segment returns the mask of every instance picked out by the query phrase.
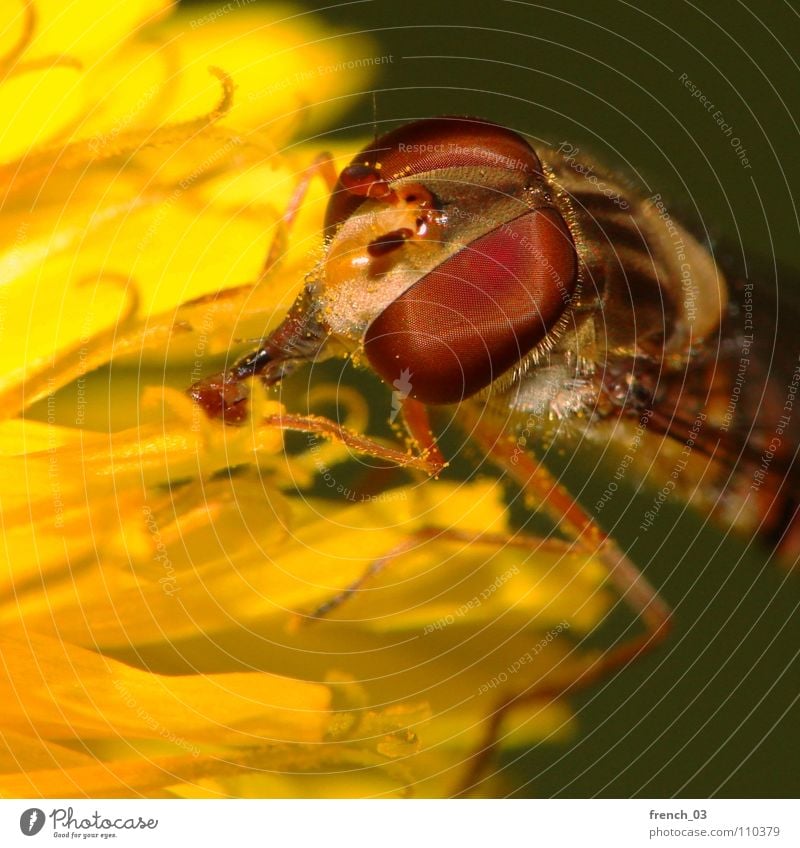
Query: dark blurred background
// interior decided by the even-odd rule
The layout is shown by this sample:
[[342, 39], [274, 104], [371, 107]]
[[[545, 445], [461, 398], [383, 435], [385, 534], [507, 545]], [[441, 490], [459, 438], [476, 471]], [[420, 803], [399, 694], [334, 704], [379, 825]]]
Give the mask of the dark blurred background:
[[[706, 0], [696, 5], [675, 0], [631, 4], [617, 0], [562, 0], [554, 4], [489, 0], [447, 3], [431, 0], [360, 0], [339, 4], [293, 4], [296, 11], [313, 11], [341, 31], [369, 33], [384, 60], [375, 83], [378, 128], [384, 130], [411, 119], [445, 113], [483, 116], [525, 133], [540, 144], [569, 142], [626, 172], [648, 195], [656, 192], [735, 266], [745, 268], [764, 294], [776, 288], [791, 296], [800, 275], [800, 245], [795, 187], [800, 185], [800, 67], [800, 17], [796, 3]], [[790, 576], [761, 550], [704, 526], [703, 518], [668, 502], [655, 529], [637, 542], [636, 559], [676, 611], [677, 631], [668, 646], [575, 701], [582, 732], [571, 743], [544, 746], [506, 758], [521, 796], [762, 797], [800, 795], [799, 623], [800, 575]], [[630, 493], [610, 501], [602, 517], [609, 527], [618, 521], [619, 541], [629, 545], [653, 496]], [[366, 93], [352, 98], [352, 110], [331, 136], [371, 134], [373, 99]], [[601, 495], [607, 478], [589, 482], [586, 503]], [[799, 352], [799, 333], [779, 342]], [[583, 484], [578, 462], [567, 471]]]

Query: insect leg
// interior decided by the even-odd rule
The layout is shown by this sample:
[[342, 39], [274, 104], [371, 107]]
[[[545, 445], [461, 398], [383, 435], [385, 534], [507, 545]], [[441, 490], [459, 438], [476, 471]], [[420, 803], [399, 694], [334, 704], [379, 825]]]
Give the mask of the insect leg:
[[[403, 420], [417, 454], [406, 458], [405, 462], [397, 460], [404, 455], [386, 448], [387, 453], [370, 455], [391, 459], [401, 467], [420, 470], [436, 478], [447, 464], [439, 449], [431, 429], [426, 405], [407, 397], [402, 400], [401, 409]], [[298, 614], [300, 618], [309, 621], [326, 617], [359, 591], [369, 580], [384, 570], [394, 559], [415, 547], [418, 543], [433, 538], [437, 538], [449, 532], [434, 528], [429, 529], [425, 528], [412, 534], [390, 552], [369, 564], [365, 570], [354, 582], [307, 614]]]
[[570, 543], [557, 538], [541, 539], [530, 536], [509, 536], [502, 534], [477, 534], [451, 528], [435, 527], [423, 527], [411, 532], [399, 543], [384, 555], [372, 561], [358, 578], [338, 593], [325, 601], [310, 613], [298, 615], [298, 622], [302, 619], [305, 623], [324, 618], [351, 598], [371, 580], [391, 565], [393, 561], [428, 541], [448, 541], [468, 545], [478, 544], [499, 547], [509, 546], [527, 548], [534, 544], [536, 551], [566, 552], [572, 549]]
[[288, 413], [279, 415], [270, 415], [261, 420], [263, 424], [281, 429], [316, 434], [342, 443], [359, 453], [386, 460], [405, 468], [420, 470], [428, 474], [434, 473], [436, 467], [427, 456], [410, 454], [385, 445], [366, 436], [356, 433], [325, 417], [313, 415], [300, 415]]
[[513, 448], [506, 433], [484, 422], [475, 423], [474, 418], [470, 435], [474, 441], [482, 447], [486, 455], [508, 475], [522, 490], [523, 494], [536, 501], [577, 548], [597, 556], [608, 568], [609, 579], [633, 610], [653, 634], [660, 633], [669, 623], [670, 609], [636, 567], [597, 523], [530, 453]]
[[[466, 419], [472, 438], [481, 446], [488, 457], [497, 465], [528, 495], [535, 499], [557, 523], [560, 530], [572, 539], [573, 549], [582, 550], [595, 556], [607, 566], [609, 580], [644, 625], [644, 633], [587, 660], [561, 679], [557, 677], [507, 697], [497, 704], [488, 719], [483, 742], [477, 749], [458, 794], [467, 794], [479, 783], [499, 743], [503, 720], [512, 709], [526, 704], [550, 702], [586, 689], [611, 675], [663, 642], [671, 628], [671, 610], [632, 562], [570, 495], [527, 451], [520, 452], [509, 440], [507, 433], [468, 413]], [[531, 538], [531, 545], [540, 543]]]
[[401, 403], [401, 411], [403, 420], [407, 430], [421, 455], [427, 459], [433, 467], [432, 476], [438, 476], [439, 472], [445, 468], [447, 464], [440, 450], [432, 432], [427, 409], [425, 405], [407, 396]]
[[309, 166], [302, 173], [296, 184], [285, 211], [277, 225], [277, 229], [270, 246], [259, 276], [259, 281], [265, 278], [285, 253], [289, 236], [313, 178], [318, 175], [324, 180], [330, 190], [334, 188], [338, 180], [338, 176], [332, 156], [326, 152], [319, 153]]
[[[258, 375], [269, 385], [279, 382], [295, 365], [294, 359], [302, 359], [306, 348], [313, 349], [317, 340], [309, 329], [306, 321], [308, 308], [308, 292], [302, 292], [281, 326], [252, 353], [237, 361], [229, 370], [212, 375], [197, 382], [189, 390], [189, 394], [211, 419], [221, 419], [228, 425], [241, 425], [247, 421], [249, 394], [243, 382]], [[319, 174], [332, 189], [338, 179], [333, 160], [329, 153], [319, 154], [300, 176], [285, 211], [278, 224], [256, 284], [264, 280], [285, 253], [289, 235], [314, 176]]]

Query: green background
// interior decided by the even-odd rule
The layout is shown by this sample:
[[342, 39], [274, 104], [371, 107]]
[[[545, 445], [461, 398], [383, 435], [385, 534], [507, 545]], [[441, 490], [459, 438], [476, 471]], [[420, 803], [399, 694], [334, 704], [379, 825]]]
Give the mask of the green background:
[[[318, 14], [343, 31], [368, 33], [377, 44], [375, 55], [392, 55], [392, 61], [381, 66], [375, 83], [378, 130], [420, 117], [441, 114], [469, 114], [490, 118], [522, 132], [542, 144], [569, 141], [626, 173], [649, 194], [658, 192], [740, 268], [745, 261], [760, 290], [797, 286], [800, 251], [794, 189], [800, 182], [797, 118], [800, 114], [800, 17], [795, 6], [781, 2], [616, 2], [436, 2], [432, 0], [378, 0], [374, 2], [295, 6], [296, 11], [319, 9]], [[705, 526], [703, 519], [671, 501], [662, 511], [656, 527], [637, 541], [635, 558], [676, 611], [677, 631], [667, 646], [574, 701], [583, 732], [572, 743], [543, 745], [508, 760], [521, 796], [744, 796], [796, 796], [800, 794], [799, 629], [800, 577], [790, 577], [758, 550]], [[634, 541], [642, 512], [652, 503], [652, 492], [640, 497], [628, 492], [609, 503], [602, 516], [624, 546]], [[354, 95], [348, 117], [331, 134], [370, 134], [374, 118], [371, 97]], [[751, 168], [744, 168], [722, 129], [679, 79], [683, 73], [699, 87], [746, 149]], [[591, 503], [604, 491], [606, 476], [589, 483], [584, 503]], [[584, 483], [579, 457], [575, 457], [564, 479]], [[798, 351], [796, 335], [781, 342]]]

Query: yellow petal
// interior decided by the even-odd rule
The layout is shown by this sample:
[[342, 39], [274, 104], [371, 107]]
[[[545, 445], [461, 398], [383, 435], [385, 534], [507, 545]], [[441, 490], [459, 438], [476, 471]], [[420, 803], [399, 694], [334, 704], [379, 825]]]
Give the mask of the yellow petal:
[[0, 87], [0, 108], [6, 119], [0, 132], [0, 161], [10, 161], [22, 155], [29, 149], [48, 141], [74, 124], [86, 107], [85, 93], [82, 88], [80, 71], [73, 67], [59, 66], [6, 80]]
[[95, 0], [72, 0], [67, 4], [52, 0], [20, 0], [3, 4], [0, 28], [0, 54], [6, 54], [19, 40], [23, 33], [28, 13], [25, 7], [29, 5], [33, 13], [33, 31], [22, 57], [24, 61], [38, 60], [47, 57], [69, 55], [87, 64], [116, 47], [142, 25], [155, 22], [172, 8], [172, 0], [110, 0], [99, 7]]
[[[156, 28], [156, 34], [168, 44], [174, 67], [180, 68], [180, 74], [169, 77], [175, 109], [171, 118], [179, 120], [208, 110], [218, 97], [206, 69], [210, 64], [222, 68], [237, 82], [237, 100], [225, 122], [238, 127], [259, 127], [269, 131], [270, 138], [281, 139], [280, 127], [309, 128], [322, 122], [329, 123], [350, 105], [348, 94], [362, 90], [388, 57], [379, 56], [371, 42], [363, 36], [342, 35], [321, 26], [312, 18], [281, 6], [240, 8], [228, 12], [212, 4], [184, 9]], [[284, 120], [277, 128], [275, 119]]]
[[135, 27], [154, 20], [169, 8], [170, 3], [159, 0], [143, 0], [128, 3], [116, 0], [99, 10], [88, 0], [78, 0], [67, 7], [49, 0], [31, 0], [30, 4], [10, 3], [2, 7], [6, 19], [0, 40], [0, 55], [10, 56], [24, 46], [20, 55], [10, 63], [11, 76], [0, 87], [0, 106], [6, 119], [0, 138], [0, 161], [9, 161], [24, 154], [27, 150], [54, 140], [79, 124], [93, 99], [93, 93], [86, 80], [85, 68], [98, 59], [117, 49]]
[[329, 692], [324, 686], [262, 673], [168, 676], [155, 675], [49, 637], [3, 632], [0, 637], [3, 666], [0, 677], [5, 727], [19, 733], [35, 731], [51, 739], [67, 742], [84, 738], [133, 739], [155, 739], [177, 747], [202, 744], [231, 745], [320, 741], [328, 723]]

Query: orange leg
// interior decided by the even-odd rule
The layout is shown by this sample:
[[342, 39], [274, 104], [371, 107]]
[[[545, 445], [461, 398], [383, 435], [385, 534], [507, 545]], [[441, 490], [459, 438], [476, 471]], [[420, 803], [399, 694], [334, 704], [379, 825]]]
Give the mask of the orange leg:
[[[407, 456], [386, 448], [380, 455], [393, 461], [402, 467], [423, 471], [432, 477], [437, 477], [447, 465], [439, 449], [432, 432], [426, 406], [410, 398], [404, 398], [402, 402], [402, 416], [416, 455]], [[367, 582], [385, 569], [395, 558], [412, 549], [418, 542], [440, 537], [445, 531], [433, 528], [422, 530], [412, 534], [402, 543], [382, 557], [372, 562], [358, 579], [307, 614], [298, 613], [290, 627], [295, 628], [302, 623], [308, 623], [327, 616], [359, 591]]]
[[440, 451], [432, 431], [426, 406], [419, 402], [410, 398], [406, 398], [402, 400], [401, 408], [403, 420], [412, 442], [421, 456], [429, 461], [433, 469], [431, 473], [435, 478], [446, 467], [447, 463]]
[[626, 601], [648, 627], [658, 631], [669, 618], [670, 610], [636, 567], [596, 522], [530, 453], [512, 444], [507, 433], [469, 411], [462, 412], [462, 422], [469, 427], [471, 437], [483, 450], [487, 457], [518, 485], [524, 494], [537, 502], [554, 521], [559, 529], [576, 547], [599, 557], [608, 568], [611, 581]]
[[[518, 539], [527, 540], [539, 549], [544, 542], [559, 549], [581, 550], [599, 557], [608, 568], [610, 581], [652, 633], [661, 633], [668, 624], [670, 610], [636, 567], [562, 486], [528, 453], [512, 448], [505, 431], [494, 429], [478, 419], [462, 415], [463, 422], [471, 424], [471, 437], [494, 463], [500, 466], [522, 489], [524, 494], [534, 499], [555, 521], [568, 540], [544, 540], [525, 534], [516, 534], [511, 541], [515, 545]], [[409, 399], [403, 402], [403, 418], [422, 459], [427, 462], [429, 473], [436, 475], [447, 465], [437, 446], [429, 425], [426, 406]], [[351, 597], [368, 579], [384, 569], [391, 560], [414, 546], [414, 540], [423, 540], [435, 537], [464, 539], [457, 531], [428, 528], [409, 536], [409, 541], [372, 564], [362, 576], [337, 597], [344, 599]], [[342, 601], [332, 599], [323, 605], [325, 612], [311, 614], [311, 619], [332, 612]]]
[[560, 531], [570, 538], [569, 546], [596, 556], [607, 566], [610, 581], [644, 626], [644, 633], [610, 649], [600, 656], [587, 661], [583, 668], [571, 672], [568, 678], [550, 680], [509, 696], [496, 705], [488, 720], [483, 742], [477, 750], [457, 794], [466, 795], [478, 785], [499, 744], [503, 720], [512, 709], [525, 704], [550, 702], [586, 689], [611, 675], [663, 642], [671, 631], [671, 611], [633, 563], [571, 496], [531, 455], [509, 440], [507, 433], [484, 420], [468, 408], [462, 416], [462, 422], [469, 428], [471, 436], [497, 466], [554, 519]]
[[[211, 419], [221, 419], [228, 425], [243, 425], [249, 416], [248, 402], [249, 393], [244, 383], [249, 378], [260, 375], [269, 385], [277, 382], [301, 360], [311, 357], [300, 351], [300, 347], [314, 348], [315, 340], [304, 324], [306, 310], [309, 306], [305, 291], [293, 305], [283, 323], [267, 338], [255, 340], [260, 344], [255, 351], [239, 360], [228, 370], [208, 376], [192, 385], [187, 392]], [[289, 234], [307, 193], [312, 178], [319, 173], [332, 188], [338, 180], [331, 155], [324, 153], [318, 155], [300, 177], [272, 241], [258, 279], [260, 283], [284, 254]]]
[[[356, 581], [303, 618], [307, 621], [326, 616], [358, 592], [366, 583], [384, 570], [398, 557], [412, 550], [421, 542], [432, 540], [451, 540], [469, 544], [509, 545], [536, 551], [551, 550], [564, 552], [583, 551], [598, 558], [607, 566], [609, 581], [641, 621], [645, 632], [586, 661], [583, 667], [573, 668], [559, 680], [557, 676], [506, 697], [495, 705], [487, 719], [483, 742], [478, 746], [456, 795], [467, 795], [478, 786], [500, 743], [503, 722], [510, 711], [525, 704], [550, 702], [583, 690], [610, 676], [664, 641], [671, 629], [671, 611], [632, 562], [560, 484], [528, 452], [520, 450], [502, 427], [492, 426], [467, 406], [461, 413], [462, 422], [468, 429], [472, 438], [492, 461], [553, 519], [567, 539], [553, 538], [541, 539], [528, 534], [500, 535], [493, 534], [475, 535], [452, 529], [424, 528], [415, 532], [384, 556], [374, 561]], [[429, 427], [425, 408], [415, 402], [405, 402], [403, 408], [406, 424], [422, 455], [430, 460], [441, 457]]]
[[283, 215], [278, 224], [278, 228], [269, 249], [259, 277], [259, 281], [263, 279], [280, 260], [286, 250], [289, 236], [306, 196], [312, 179], [317, 175], [323, 178], [328, 187], [332, 191], [337, 183], [338, 178], [333, 159], [329, 153], [324, 152], [317, 155], [309, 167], [304, 170], [298, 181]]
[[565, 552], [571, 549], [571, 544], [559, 539], [541, 539], [527, 535], [483, 534], [475, 534], [450, 528], [432, 527], [424, 527], [410, 533], [405, 539], [384, 555], [372, 561], [360, 576], [340, 592], [325, 601], [309, 614], [298, 613], [292, 624], [293, 629], [301, 622], [308, 623], [325, 617], [355, 595], [372, 579], [389, 567], [395, 559], [414, 550], [419, 544], [429, 541], [451, 541], [469, 545], [476, 544], [489, 545], [493, 547], [517, 547], [527, 549], [534, 547], [536, 551], [550, 551]]
[[341, 442], [359, 453], [386, 460], [401, 467], [423, 471], [429, 475], [435, 473], [436, 467], [427, 456], [410, 454], [387, 446], [368, 437], [354, 432], [323, 416], [287, 414], [266, 416], [261, 422], [265, 425], [282, 429], [316, 434], [326, 438]]

